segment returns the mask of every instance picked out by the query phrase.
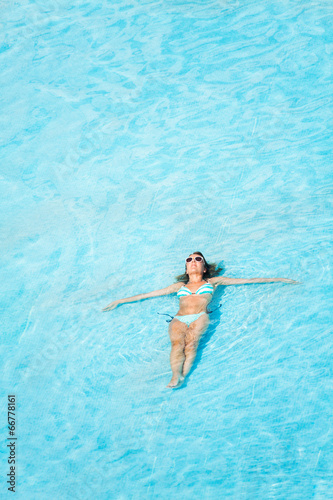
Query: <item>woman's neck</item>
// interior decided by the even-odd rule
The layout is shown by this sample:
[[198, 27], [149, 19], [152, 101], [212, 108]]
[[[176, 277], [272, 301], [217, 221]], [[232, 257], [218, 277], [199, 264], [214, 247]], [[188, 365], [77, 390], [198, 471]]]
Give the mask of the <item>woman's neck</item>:
[[203, 275], [199, 274], [190, 274], [188, 283], [191, 283], [195, 284], [200, 282], [203, 281]]

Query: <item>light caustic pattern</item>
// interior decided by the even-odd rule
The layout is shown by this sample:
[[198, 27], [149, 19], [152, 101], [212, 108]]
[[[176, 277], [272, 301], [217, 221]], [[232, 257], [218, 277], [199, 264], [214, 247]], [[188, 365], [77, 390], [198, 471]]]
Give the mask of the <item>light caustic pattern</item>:
[[[128, 499], [145, 498], [326, 499], [331, 496], [332, 450], [330, 443], [332, 421], [330, 315], [331, 260], [330, 161], [332, 22], [331, 1], [231, 1], [138, 0], [1, 2], [0, 66], [1, 94], [1, 250], [3, 402], [12, 393], [17, 399], [19, 477], [16, 497], [22, 499]], [[211, 326], [203, 338], [193, 370], [182, 388], [173, 392], [165, 388], [170, 379], [168, 326], [157, 312], [176, 314], [177, 298], [169, 296], [126, 305], [104, 315], [100, 309], [113, 300], [164, 287], [183, 271], [184, 257], [196, 250], [224, 266], [227, 277], [289, 277], [303, 282], [296, 286], [280, 284], [227, 287], [219, 292], [212, 306], [223, 305], [211, 315]]]

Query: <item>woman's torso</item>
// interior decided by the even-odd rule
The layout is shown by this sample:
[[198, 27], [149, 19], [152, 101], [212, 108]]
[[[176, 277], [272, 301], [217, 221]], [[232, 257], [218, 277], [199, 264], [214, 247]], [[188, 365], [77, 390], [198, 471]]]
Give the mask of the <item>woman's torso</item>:
[[207, 312], [207, 307], [211, 300], [214, 289], [213, 285], [208, 281], [204, 280], [199, 284], [182, 284], [177, 293], [179, 300], [179, 309], [176, 315], [185, 315], [196, 314], [202, 312]]

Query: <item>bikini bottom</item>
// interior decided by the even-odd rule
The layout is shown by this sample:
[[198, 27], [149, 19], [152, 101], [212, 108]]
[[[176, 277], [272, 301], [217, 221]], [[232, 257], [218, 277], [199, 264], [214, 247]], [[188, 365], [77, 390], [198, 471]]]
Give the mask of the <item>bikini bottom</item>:
[[205, 312], [201, 312], [197, 314], [186, 315], [180, 316], [174, 316], [176, 319], [184, 323], [189, 327], [191, 323], [198, 319], [201, 315], [206, 314]]

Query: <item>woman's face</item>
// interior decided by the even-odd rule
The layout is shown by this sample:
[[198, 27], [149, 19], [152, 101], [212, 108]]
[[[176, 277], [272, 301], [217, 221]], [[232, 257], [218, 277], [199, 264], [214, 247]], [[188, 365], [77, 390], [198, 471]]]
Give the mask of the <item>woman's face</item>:
[[192, 254], [188, 256], [190, 257], [188, 258], [192, 258], [191, 262], [186, 262], [186, 270], [187, 274], [194, 273], [199, 273], [203, 275], [205, 270], [205, 265], [203, 259], [200, 261], [195, 260], [195, 257], [200, 257], [201, 259], [201, 256], [197, 254]]

